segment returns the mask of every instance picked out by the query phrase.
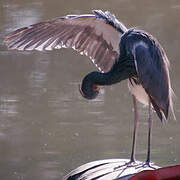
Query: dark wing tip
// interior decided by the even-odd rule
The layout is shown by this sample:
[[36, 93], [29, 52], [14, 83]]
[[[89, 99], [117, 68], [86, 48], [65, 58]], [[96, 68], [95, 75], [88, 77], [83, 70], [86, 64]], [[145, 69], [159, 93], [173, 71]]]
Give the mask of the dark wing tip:
[[164, 120], [167, 120], [168, 116], [168, 107], [167, 105], [166, 109], [161, 109], [153, 99], [154, 98], [150, 97], [151, 102], [155, 111], [156, 111], [157, 115], [161, 121], [162, 123], [164, 118]]

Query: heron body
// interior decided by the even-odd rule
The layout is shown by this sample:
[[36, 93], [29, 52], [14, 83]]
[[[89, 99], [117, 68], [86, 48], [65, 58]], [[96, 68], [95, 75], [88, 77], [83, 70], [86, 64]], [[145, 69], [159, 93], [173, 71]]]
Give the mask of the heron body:
[[128, 86], [131, 93], [132, 94], [136, 97], [137, 100], [138, 98], [138, 101], [147, 106], [148, 104], [148, 100], [149, 102], [148, 94], [144, 91], [146, 90], [142, 87], [143, 86], [139, 84], [139, 85], [134, 82], [135, 81], [129, 80], [128, 82]]
[[138, 114], [136, 106], [136, 99], [142, 103], [149, 106], [149, 125], [148, 148], [147, 163], [149, 163], [150, 157], [150, 140], [152, 121], [151, 112], [153, 107], [161, 121], [168, 118], [168, 110], [170, 106], [173, 112], [172, 101], [172, 91], [171, 87], [168, 66], [169, 68], [169, 62], [165, 53], [165, 52], [157, 40], [151, 35], [143, 31], [134, 28], [128, 29], [112, 14], [108, 11], [104, 12], [100, 10], [94, 10], [93, 14], [81, 15], [69, 15], [51, 20], [38, 23], [17, 30], [10, 33], [5, 36], [5, 43], [9, 49], [28, 50], [40, 50], [40, 51], [57, 49], [66, 47], [67, 48], [72, 48], [81, 54], [83, 54], [89, 57], [99, 70], [99, 71], [89, 73], [84, 78], [80, 90], [81, 95], [88, 99], [95, 99], [99, 92], [99, 87], [118, 83], [124, 80], [128, 79], [129, 88], [133, 96], [134, 107], [135, 111], [135, 120], [131, 161], [135, 161], [134, 154], [138, 118]]

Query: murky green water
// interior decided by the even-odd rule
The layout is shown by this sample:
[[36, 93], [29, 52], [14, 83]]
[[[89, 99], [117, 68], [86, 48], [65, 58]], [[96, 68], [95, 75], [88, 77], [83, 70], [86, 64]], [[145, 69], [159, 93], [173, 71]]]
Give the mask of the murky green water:
[[[133, 123], [132, 100], [127, 87], [127, 82], [104, 88], [100, 96], [95, 101], [88, 101], [82, 98], [78, 90], [78, 85], [81, 81], [84, 75], [91, 71], [95, 70], [95, 68], [86, 57], [81, 56], [69, 49], [57, 50], [50, 52], [30, 52], [8, 51], [0, 37], [0, 179], [7, 180], [57, 180], [71, 170], [82, 164], [99, 159], [116, 158], [129, 158], [131, 145], [131, 139]], [[154, 113], [154, 117], [152, 147], [152, 159], [157, 165], [164, 166], [172, 164], [180, 164], [180, 124], [179, 120], [180, 116], [180, 83], [179, 79], [180, 73], [180, 39], [179, 35], [180, 29], [180, 4], [179, 0], [162, 0], [158, 1], [130, 0], [107, 1], [101, 0], [84, 1], [62, 0], [23, 0], [0, 0], [0, 36], [17, 28], [21, 27], [44, 20], [68, 14], [75, 14], [90, 13], [92, 9], [98, 9], [109, 10], [114, 13], [122, 21], [129, 27], [135, 26], [145, 30], [156, 36], [163, 46], [166, 51], [171, 63], [171, 74], [172, 84], [177, 97], [175, 103], [175, 112], [177, 117], [177, 121], [173, 120], [171, 114], [167, 126], [162, 125]], [[136, 156], [138, 160], [145, 160], [146, 153], [147, 127], [147, 110], [140, 105], [140, 124]]]

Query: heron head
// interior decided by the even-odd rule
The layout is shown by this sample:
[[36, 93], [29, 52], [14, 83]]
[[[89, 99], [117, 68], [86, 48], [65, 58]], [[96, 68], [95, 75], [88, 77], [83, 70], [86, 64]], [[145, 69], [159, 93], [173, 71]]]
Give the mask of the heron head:
[[100, 86], [94, 83], [94, 80], [92, 75], [91, 73], [86, 76], [85, 77], [82, 82], [82, 83], [81, 87], [79, 84], [79, 90], [82, 96], [87, 99], [91, 100], [96, 98], [99, 93], [100, 87]]

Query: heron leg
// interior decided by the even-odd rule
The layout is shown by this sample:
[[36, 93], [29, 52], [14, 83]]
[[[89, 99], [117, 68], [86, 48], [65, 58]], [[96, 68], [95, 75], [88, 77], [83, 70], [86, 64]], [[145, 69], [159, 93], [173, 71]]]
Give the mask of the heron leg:
[[138, 115], [137, 108], [136, 97], [133, 95], [132, 94], [133, 99], [134, 113], [134, 118], [135, 116], [134, 121], [134, 128], [133, 135], [132, 150], [131, 155], [130, 162], [135, 162], [135, 156], [136, 142], [137, 135], [138, 123]]
[[135, 156], [136, 140], [137, 135], [138, 121], [138, 114], [137, 110], [136, 97], [133, 95], [132, 94], [133, 99], [134, 113], [135, 116], [134, 121], [134, 128], [133, 135], [132, 150], [130, 159], [131, 160], [123, 165], [117, 166], [119, 167], [114, 168], [114, 170], [118, 170], [116, 169], [124, 167], [126, 168], [130, 166], [134, 167], [138, 165], [135, 163]]
[[147, 155], [146, 164], [149, 165], [150, 161], [150, 153], [151, 139], [152, 125], [152, 108], [151, 103], [149, 98], [149, 124], [148, 139], [148, 148]]

